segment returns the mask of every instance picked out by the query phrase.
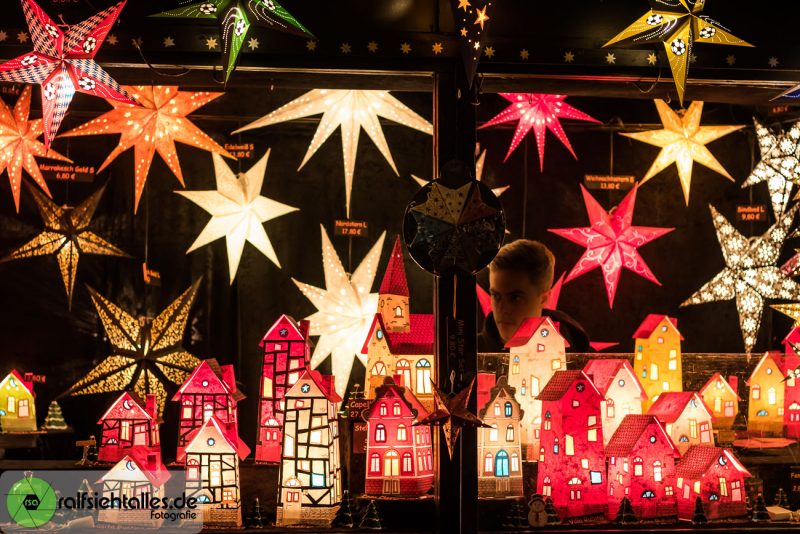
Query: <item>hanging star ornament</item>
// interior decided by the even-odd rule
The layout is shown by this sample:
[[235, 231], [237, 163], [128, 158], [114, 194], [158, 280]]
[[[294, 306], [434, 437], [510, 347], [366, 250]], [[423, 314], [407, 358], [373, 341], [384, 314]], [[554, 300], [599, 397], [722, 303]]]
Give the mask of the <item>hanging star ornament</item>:
[[121, 1], [78, 24], [69, 27], [66, 33], [44, 12], [34, 0], [21, 0], [23, 9], [31, 36], [34, 50], [0, 65], [0, 80], [20, 83], [41, 84], [45, 145], [48, 149], [55, 137], [69, 105], [76, 91], [103, 98], [134, 104], [131, 96], [96, 63], [94, 58], [125, 4], [126, 0]]
[[796, 205], [780, 215], [774, 225], [761, 236], [748, 239], [740, 234], [714, 207], [710, 206], [712, 217], [726, 266], [721, 272], [684, 302], [681, 306], [735, 299], [745, 348], [749, 354], [756, 342], [766, 299], [800, 300], [800, 286], [790, 278], [776, 265], [784, 242], [788, 237], [798, 206]]
[[789, 201], [793, 185], [800, 182], [800, 122], [794, 123], [787, 132], [776, 134], [754, 119], [755, 130], [761, 156], [760, 160], [742, 185], [743, 188], [763, 182], [767, 183], [774, 214], [777, 217], [784, 212]]
[[540, 170], [543, 170], [546, 132], [548, 128], [564, 145], [577, 160], [577, 157], [559, 120], [563, 118], [599, 123], [599, 121], [569, 105], [564, 102], [566, 95], [556, 95], [533, 93], [500, 93], [501, 96], [512, 103], [506, 109], [479, 128], [480, 129], [513, 121], [519, 121], [504, 161], [508, 159], [511, 154], [530, 131], [534, 131], [539, 156]]
[[124, 257], [129, 257], [126, 253], [88, 229], [105, 187], [103, 186], [76, 207], [60, 207], [36, 188], [26, 183], [36, 204], [45, 227], [43, 231], [27, 243], [12, 252], [0, 261], [4, 262], [39, 256], [55, 255], [67, 293], [68, 305], [71, 309], [73, 291], [80, 253]]
[[176, 193], [190, 200], [208, 212], [212, 217], [195, 241], [187, 251], [187, 254], [220, 238], [225, 237], [228, 257], [230, 284], [234, 281], [246, 241], [248, 241], [280, 268], [280, 263], [269, 238], [262, 224], [298, 209], [260, 195], [265, 176], [270, 150], [269, 148], [263, 157], [246, 172], [236, 175], [218, 154], [213, 154], [217, 190], [209, 191], [176, 191]]
[[660, 228], [632, 226], [637, 189], [635, 185], [619, 205], [607, 213], [585, 188], [581, 185], [584, 200], [591, 226], [581, 228], [553, 229], [548, 230], [579, 245], [586, 246], [586, 250], [566, 278], [565, 283], [570, 281], [596, 268], [601, 268], [610, 308], [612, 308], [622, 269], [625, 268], [656, 284], [661, 285], [638, 252], [638, 248], [674, 230], [674, 228]]
[[695, 161], [733, 181], [730, 175], [711, 153], [705, 145], [744, 127], [744, 125], [732, 126], [723, 125], [707, 126], [700, 126], [703, 105], [701, 101], [692, 102], [682, 116], [670, 108], [665, 101], [658, 99], [654, 100], [661, 121], [664, 129], [632, 133], [620, 134], [661, 148], [659, 154], [640, 183], [644, 183], [673, 163], [676, 164], [686, 204], [688, 207], [693, 164]]
[[172, 18], [216, 20], [219, 26], [219, 39], [221, 43], [225, 72], [225, 83], [229, 79], [236, 66], [238, 57], [245, 42], [251, 25], [300, 36], [314, 37], [301, 23], [275, 0], [182, 0], [177, 8], [159, 13], [152, 16]]
[[16, 209], [18, 213], [22, 180], [23, 169], [49, 197], [50, 193], [39, 167], [35, 157], [43, 157], [72, 163], [70, 159], [52, 150], [48, 150], [38, 139], [44, 130], [43, 119], [29, 120], [32, 87], [26, 86], [22, 91], [12, 111], [0, 98], [0, 173], [7, 170]]
[[[485, 168], [485, 158], [487, 153], [487, 149], [481, 150], [480, 143], [476, 143], [476, 151], [477, 159], [475, 163], [475, 178], [478, 182], [482, 181], [484, 166]], [[496, 196], [499, 197], [511, 187], [509, 186], [502, 186], [500, 187], [491, 188], [492, 193]], [[423, 186], [429, 183], [430, 181], [412, 174], [411, 176], [418, 185]]]
[[234, 132], [234, 134], [258, 128], [323, 113], [322, 117], [303, 160], [297, 170], [300, 170], [337, 128], [341, 127], [342, 146], [344, 162], [346, 202], [346, 213], [349, 218], [351, 194], [360, 131], [362, 127], [390, 165], [395, 174], [399, 175], [380, 124], [379, 116], [430, 135], [433, 134], [433, 125], [385, 91], [371, 90], [342, 90], [314, 89], [263, 117]]
[[470, 412], [467, 406], [475, 383], [474, 377], [468, 386], [454, 395], [450, 396], [442, 391], [439, 387], [433, 384], [433, 389], [435, 404], [435, 410], [426, 417], [417, 422], [412, 426], [425, 425], [440, 426], [443, 431], [448, 448], [449, 455], [452, 460], [456, 443], [463, 427], [489, 427], [478, 417]]
[[68, 137], [121, 133], [120, 141], [101, 166], [98, 172], [104, 169], [122, 153], [133, 147], [135, 155], [135, 213], [138, 207], [155, 153], [160, 155], [181, 184], [185, 186], [175, 145], [175, 141], [230, 158], [236, 159], [188, 119], [187, 115], [222, 95], [220, 92], [197, 92], [179, 91], [177, 86], [124, 86], [125, 90], [134, 96], [140, 105], [135, 106], [122, 102], [109, 101], [114, 109], [62, 135]]
[[167, 396], [167, 383], [182, 384], [199, 363], [199, 359], [182, 348], [182, 341], [189, 314], [201, 280], [197, 280], [194, 284], [154, 318], [136, 318], [109, 301], [87, 285], [91, 297], [112, 347], [112, 353], [67, 391], [64, 395], [80, 395], [132, 390], [143, 399], [148, 393], [156, 396], [159, 413], [163, 412]]
[[315, 370], [330, 354], [332, 373], [335, 377], [335, 391], [343, 397], [352, 369], [354, 358], [358, 357], [362, 364], [367, 365], [367, 355], [360, 353], [377, 309], [378, 293], [370, 293], [375, 278], [386, 233], [382, 233], [380, 237], [351, 276], [346, 272], [324, 228], [321, 225], [323, 267], [325, 280], [325, 290], [292, 279], [299, 289], [314, 305], [318, 311], [307, 318], [310, 322], [310, 335], [320, 335], [310, 362]]
[[651, 9], [628, 27], [602, 46], [607, 47], [612, 45], [625, 46], [635, 46], [662, 43], [668, 58], [679, 100], [682, 105], [694, 43], [704, 43], [751, 47], [752, 45], [733, 35], [725, 28], [715, 21], [701, 13], [705, 5], [705, 0], [649, 0]]
[[451, 0], [453, 16], [456, 26], [456, 36], [459, 42], [466, 75], [467, 84], [470, 88], [473, 83], [479, 61], [485, 45], [493, 7], [493, 2], [489, 0]]

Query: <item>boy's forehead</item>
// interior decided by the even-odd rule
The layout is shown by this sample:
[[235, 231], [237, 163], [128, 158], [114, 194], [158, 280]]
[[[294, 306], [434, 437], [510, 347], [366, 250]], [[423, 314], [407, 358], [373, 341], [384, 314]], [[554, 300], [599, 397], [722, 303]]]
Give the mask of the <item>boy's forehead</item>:
[[527, 292], [535, 290], [535, 286], [526, 272], [518, 270], [508, 269], [499, 269], [495, 270], [490, 270], [490, 288], [494, 291], [504, 293], [508, 293], [516, 291], [522, 291]]

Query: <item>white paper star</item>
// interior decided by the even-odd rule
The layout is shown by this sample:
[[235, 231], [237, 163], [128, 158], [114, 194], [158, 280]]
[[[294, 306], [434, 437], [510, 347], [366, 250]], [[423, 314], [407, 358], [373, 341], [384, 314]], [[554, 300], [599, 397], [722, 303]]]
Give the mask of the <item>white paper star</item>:
[[800, 160], [797, 156], [800, 152], [800, 122], [794, 123], [788, 131], [780, 134], [776, 134], [754, 119], [755, 129], [760, 151], [761, 158], [741, 187], [748, 187], [763, 182], [767, 184], [774, 212], [776, 217], [786, 209], [794, 183], [800, 182]]
[[5, 31], [1, 30], [0, 31], [0, 42], [3, 42], [7, 40], [7, 34]]
[[332, 373], [335, 377], [335, 388], [338, 395], [343, 396], [351, 373], [354, 357], [358, 357], [362, 364], [367, 365], [367, 355], [360, 352], [377, 309], [378, 293], [370, 293], [377, 270], [386, 233], [384, 231], [351, 277], [347, 274], [324, 228], [321, 225], [323, 265], [326, 289], [318, 288], [292, 279], [299, 289], [314, 305], [318, 311], [307, 318], [310, 322], [310, 335], [320, 335], [310, 362], [312, 368], [317, 368], [330, 354]]
[[239, 129], [234, 134], [241, 132], [322, 113], [322, 117], [303, 160], [298, 169], [299, 171], [337, 128], [341, 126], [341, 133], [345, 176], [346, 212], [349, 217], [352, 185], [360, 131], [362, 127], [390, 165], [395, 174], [399, 175], [380, 124], [379, 116], [431, 135], [433, 134], [433, 125], [387, 92], [375, 90], [340, 90], [314, 89], [263, 117]]
[[605, 60], [608, 64], [615, 64], [616, 60], [615, 54], [611, 53], [607, 53]]
[[568, 51], [564, 53], [563, 60], [564, 62], [569, 63], [573, 62], [575, 57], [573, 52], [569, 51]]
[[773, 68], [777, 67], [779, 63], [779, 62], [778, 58], [773, 56], [774, 57], [770, 57], [768, 61], [768, 65]]
[[174, 38], [170, 37], [172, 36], [168, 36], [163, 39], [163, 45], [165, 48], [174, 47], [175, 43]]
[[176, 191], [202, 208], [212, 215], [211, 219], [188, 250], [187, 254], [221, 237], [226, 238], [230, 280], [232, 284], [236, 275], [246, 240], [252, 244], [279, 268], [280, 264], [262, 223], [297, 210], [297, 209], [260, 195], [270, 152], [269, 148], [264, 156], [248, 171], [237, 176], [217, 153], [213, 153], [217, 190], [207, 191]]
[[252, 52], [253, 51], [260, 47], [260, 43], [258, 39], [254, 37], [251, 37], [248, 41], [248, 46]]
[[210, 37], [206, 39], [206, 45], [209, 50], [212, 50], [217, 47], [217, 39], [214, 37]]

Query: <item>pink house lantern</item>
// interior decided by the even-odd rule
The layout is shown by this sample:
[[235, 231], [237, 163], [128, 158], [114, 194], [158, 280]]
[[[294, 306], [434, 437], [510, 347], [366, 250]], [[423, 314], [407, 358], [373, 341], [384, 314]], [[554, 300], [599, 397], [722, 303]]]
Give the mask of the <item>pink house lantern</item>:
[[588, 361], [584, 368], [584, 372], [593, 382], [605, 399], [601, 405], [604, 441], [608, 443], [618, 426], [628, 414], [642, 414], [642, 401], [647, 400], [647, 394], [637, 378], [629, 361], [625, 359], [594, 359]]
[[711, 409], [714, 419], [714, 426], [719, 430], [731, 430], [738, 412], [738, 402], [741, 400], [731, 381], [738, 386], [738, 378], [732, 375], [727, 381], [719, 372], [715, 372], [711, 377], [699, 391], [699, 393], [709, 409]]
[[702, 499], [707, 518], [710, 520], [741, 516], [746, 514], [744, 478], [752, 476], [729, 449], [711, 446], [692, 446], [681, 460], [676, 470], [677, 479], [678, 509], [679, 519], [691, 521], [695, 506], [697, 496]]
[[156, 395], [148, 395], [144, 404], [134, 392], [123, 392], [111, 405], [98, 422], [101, 426], [101, 438], [98, 450], [98, 461], [113, 463], [119, 462], [134, 446], [143, 447], [154, 452], [158, 451], [160, 456], [159, 431], [160, 419], [157, 412]]
[[713, 445], [713, 430], [712, 426], [713, 416], [703, 400], [697, 392], [663, 392], [648, 411], [648, 415], [656, 416], [665, 426], [667, 432], [678, 449], [683, 454], [693, 445]]
[[523, 415], [521, 408], [515, 397], [515, 389], [508, 385], [506, 376], [501, 376], [486, 395], [480, 390], [487, 385], [487, 378], [494, 378], [494, 374], [478, 374], [479, 410], [478, 416], [488, 428], [482, 427], [478, 428], [478, 490], [480, 498], [523, 496], [522, 458], [520, 428], [520, 421]]

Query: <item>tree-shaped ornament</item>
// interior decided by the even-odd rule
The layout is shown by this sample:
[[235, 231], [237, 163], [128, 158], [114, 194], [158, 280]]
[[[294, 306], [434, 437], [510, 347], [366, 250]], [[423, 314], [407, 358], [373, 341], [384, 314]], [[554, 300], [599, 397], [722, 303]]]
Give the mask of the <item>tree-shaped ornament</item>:
[[785, 508], [789, 506], [788, 496], [783, 487], [779, 487], [774, 499], [774, 505]]
[[353, 499], [349, 491], [350, 490], [344, 490], [342, 496], [342, 501], [332, 521], [331, 527], [336, 528], [353, 528], [354, 524], [353, 511]]
[[247, 518], [247, 524], [248, 528], [261, 529], [265, 527], [263, 520], [262, 513], [262, 509], [259, 498], [257, 496], [253, 502], [250, 512]]
[[529, 527], [527, 510], [520, 499], [514, 499], [509, 501], [507, 513], [502, 525], [504, 528], [517, 529]]
[[694, 512], [692, 518], [692, 524], [699, 525], [704, 525], [708, 523], [708, 519], [705, 511], [703, 505], [702, 498], [698, 495], [695, 500], [695, 507]]
[[631, 502], [626, 495], [621, 501], [613, 523], [619, 525], [626, 525], [635, 524], [639, 522], [634, 512]]
[[551, 498], [548, 496], [545, 500], [545, 512], [547, 515], [547, 525], [557, 525], [561, 523], [560, 519], [558, 515], [557, 511]]
[[763, 522], [770, 521], [770, 518], [763, 495], [759, 493], [757, 497], [753, 507], [753, 511], [751, 519], [754, 522]]
[[49, 405], [47, 413], [44, 422], [42, 426], [42, 430], [51, 431], [63, 431], [69, 428], [64, 418], [62, 410], [60, 406], [56, 400], [53, 400]]
[[374, 530], [383, 530], [382, 521], [375, 500], [370, 500], [363, 516], [359, 524], [359, 529]]

